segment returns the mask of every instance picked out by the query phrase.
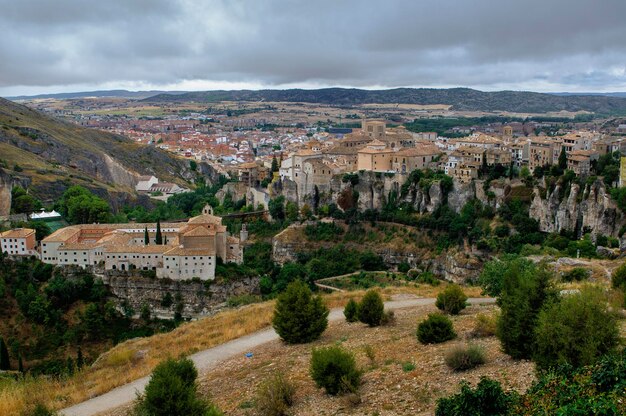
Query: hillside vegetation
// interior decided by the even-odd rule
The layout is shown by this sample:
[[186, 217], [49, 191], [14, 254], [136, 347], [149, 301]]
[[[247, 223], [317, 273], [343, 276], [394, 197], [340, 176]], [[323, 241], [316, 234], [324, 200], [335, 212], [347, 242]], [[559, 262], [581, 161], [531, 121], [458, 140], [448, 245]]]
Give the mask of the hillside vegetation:
[[368, 90], [337, 88], [327, 88], [311, 90], [296, 89], [276, 90], [252, 90], [192, 92], [181, 94], [159, 94], [141, 101], [155, 103], [166, 103], [192, 101], [201, 102], [236, 101], [304, 102], [337, 105], [355, 105], [376, 103], [381, 104], [418, 104], [425, 105], [444, 104], [451, 105], [453, 110], [470, 111], [501, 111], [525, 113], [539, 113], [565, 111], [575, 112], [586, 111], [604, 114], [626, 114], [626, 99], [617, 97], [595, 96], [578, 96], [574, 95], [562, 96], [530, 92], [514, 91], [484, 92], [466, 88], [438, 89], [419, 88], [400, 88], [385, 90]]
[[59, 196], [67, 186], [78, 184], [93, 189], [103, 189], [109, 192], [130, 192], [134, 190], [135, 176], [141, 174], [153, 174], [163, 181], [170, 181], [182, 184], [194, 179], [197, 173], [192, 170], [187, 162], [155, 147], [140, 145], [125, 137], [82, 127], [53, 118], [18, 104], [0, 98], [0, 168], [8, 172], [9, 176], [22, 178], [23, 181], [29, 182], [35, 194], [43, 199], [53, 199]]

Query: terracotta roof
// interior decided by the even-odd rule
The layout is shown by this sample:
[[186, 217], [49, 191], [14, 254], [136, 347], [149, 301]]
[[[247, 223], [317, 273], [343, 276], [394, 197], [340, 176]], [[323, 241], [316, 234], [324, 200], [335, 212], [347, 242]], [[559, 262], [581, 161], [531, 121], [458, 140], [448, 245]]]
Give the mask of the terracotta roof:
[[214, 248], [213, 249], [209, 248], [196, 249], [192, 249], [180, 247], [176, 247], [164, 253], [164, 256], [214, 256], [216, 252]]
[[77, 226], [70, 226], [68, 227], [62, 228], [54, 232], [42, 240], [44, 243], [53, 242], [64, 242], [76, 234], [80, 232], [80, 228]]
[[215, 235], [215, 231], [202, 226], [198, 226], [183, 234], [186, 237], [193, 237], [208, 236]]
[[23, 228], [18, 228], [10, 230], [0, 233], [0, 238], [25, 238], [31, 235], [31, 234], [35, 233], [35, 229]]
[[173, 248], [173, 245], [158, 245], [152, 244], [150, 245], [131, 245], [110, 247], [105, 250], [106, 253], [130, 253], [153, 254], [161, 254]]
[[222, 221], [221, 217], [218, 217], [213, 215], [207, 214], [203, 214], [189, 219], [188, 224], [214, 224], [219, 225]]

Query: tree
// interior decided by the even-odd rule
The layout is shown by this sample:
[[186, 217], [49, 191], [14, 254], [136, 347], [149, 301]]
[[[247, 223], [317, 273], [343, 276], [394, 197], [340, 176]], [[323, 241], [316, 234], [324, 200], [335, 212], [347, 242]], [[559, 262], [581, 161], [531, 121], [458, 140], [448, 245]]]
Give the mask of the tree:
[[271, 166], [271, 172], [272, 174], [279, 171], [279, 167], [278, 162], [275, 155], [274, 155], [272, 159]]
[[295, 202], [287, 201], [285, 210], [286, 212], [286, 216], [289, 221], [294, 222], [298, 220], [299, 212], [298, 206]]
[[23, 363], [22, 357], [21, 353], [18, 353], [18, 371], [22, 374], [24, 374], [25, 373]]
[[361, 301], [358, 308], [358, 316], [360, 321], [367, 324], [371, 327], [380, 325], [382, 319], [384, 314], [384, 306], [383, 301], [379, 293], [373, 290], [368, 290]]
[[78, 347], [76, 364], [79, 371], [84, 365], [84, 359], [81, 347], [80, 346]]
[[567, 167], [567, 158], [566, 151], [564, 146], [562, 146], [561, 152], [560, 152], [558, 160], [558, 166], [561, 171], [565, 171], [565, 170]]
[[144, 232], [144, 243], [145, 245], [149, 245], [150, 242], [149, 235], [147, 228], [148, 227], [145, 227]]
[[317, 215], [319, 207], [320, 197], [319, 189], [317, 185], [314, 186], [313, 201], [313, 210], [316, 215]]
[[154, 370], [143, 395], [139, 396], [135, 406], [136, 415], [155, 416], [182, 416], [187, 415], [210, 416], [218, 416], [222, 413], [198, 395], [196, 379], [197, 371], [192, 361], [187, 358], [176, 360], [170, 358], [157, 365]]
[[279, 221], [283, 221], [285, 218], [285, 213], [284, 206], [285, 200], [284, 196], [280, 195], [280, 196], [270, 200], [268, 204], [268, 209], [271, 216], [274, 220]]
[[609, 311], [606, 299], [598, 289], [585, 288], [580, 293], [569, 295], [547, 305], [539, 314], [535, 331], [536, 341], [536, 349], [533, 355], [533, 359], [537, 364], [538, 368], [544, 370], [564, 364], [570, 365], [575, 368], [592, 364], [601, 356], [611, 351], [619, 342], [619, 329], [617, 319], [614, 313]]
[[4, 340], [1, 336], [0, 339], [0, 370], [10, 370], [10, 362], [8, 350]]
[[346, 321], [351, 323], [354, 322], [358, 321], [358, 304], [354, 299], [350, 298], [344, 309], [344, 315], [346, 319]]
[[500, 296], [502, 291], [503, 283], [507, 276], [512, 273], [524, 273], [528, 270], [536, 268], [534, 264], [529, 259], [515, 255], [505, 255], [497, 259], [491, 260], [485, 264], [481, 273], [478, 279], [478, 283], [482, 288], [484, 294], [494, 297]]
[[161, 230], [160, 219], [157, 220], [156, 231], [155, 240], [155, 244], [160, 245], [164, 244], [163, 243], [163, 238]]
[[297, 280], [288, 285], [286, 291], [279, 295], [276, 303], [274, 315], [272, 322], [274, 328], [280, 337], [286, 342], [290, 344], [305, 343], [318, 339], [327, 327], [329, 310], [323, 303], [319, 296], [312, 296], [311, 290], [301, 281]]
[[500, 340], [503, 351], [515, 359], [531, 359], [535, 344], [535, 329], [539, 313], [544, 304], [556, 298], [556, 292], [552, 286], [550, 273], [544, 264], [539, 267], [522, 271], [515, 269], [504, 278], [502, 293], [498, 301], [501, 308], [501, 313], [497, 323], [497, 335]]
[[438, 294], [436, 302], [436, 307], [444, 312], [452, 315], [456, 315], [467, 306], [466, 302], [468, 298], [459, 285], [451, 284]]

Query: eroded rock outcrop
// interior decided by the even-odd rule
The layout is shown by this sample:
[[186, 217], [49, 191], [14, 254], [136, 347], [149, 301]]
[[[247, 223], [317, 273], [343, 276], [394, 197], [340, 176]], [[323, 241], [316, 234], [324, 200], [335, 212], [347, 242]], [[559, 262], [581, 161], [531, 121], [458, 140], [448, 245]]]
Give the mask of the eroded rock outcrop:
[[551, 192], [547, 193], [543, 199], [541, 188], [535, 187], [529, 215], [538, 221], [542, 232], [558, 232], [562, 230], [575, 231], [579, 237], [585, 229], [590, 230], [593, 235], [617, 236], [620, 229], [626, 221], [624, 215], [609, 195], [604, 184], [601, 180], [597, 180], [583, 189], [577, 184], [571, 184], [566, 190], [558, 183]]

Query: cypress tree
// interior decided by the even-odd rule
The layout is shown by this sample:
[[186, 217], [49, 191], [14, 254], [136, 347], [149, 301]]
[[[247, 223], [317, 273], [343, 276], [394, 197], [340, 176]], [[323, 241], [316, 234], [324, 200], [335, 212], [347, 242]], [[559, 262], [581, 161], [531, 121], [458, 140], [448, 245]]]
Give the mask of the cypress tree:
[[272, 174], [279, 171], [279, 167], [278, 162], [275, 156], [274, 155], [272, 160], [271, 167], [271, 172]]
[[22, 374], [24, 374], [24, 370], [22, 356], [20, 352], [18, 355], [18, 371]]
[[561, 150], [561, 152], [558, 159], [558, 167], [562, 170], [564, 171], [567, 167], [567, 157], [564, 145]]
[[2, 337], [0, 337], [0, 370], [10, 370], [10, 366], [9, 355], [7, 347]]
[[160, 221], [161, 220], [157, 220], [156, 233], [155, 239], [155, 243], [158, 245], [162, 245], [163, 243], [163, 238], [161, 230]]
[[145, 227], [144, 232], [144, 243], [145, 245], [149, 245], [149, 234], [147, 228], [148, 227]]
[[84, 365], [84, 360], [82, 350], [80, 346], [79, 345], [77, 353], [77, 357], [76, 364], [78, 369], [81, 369]]

